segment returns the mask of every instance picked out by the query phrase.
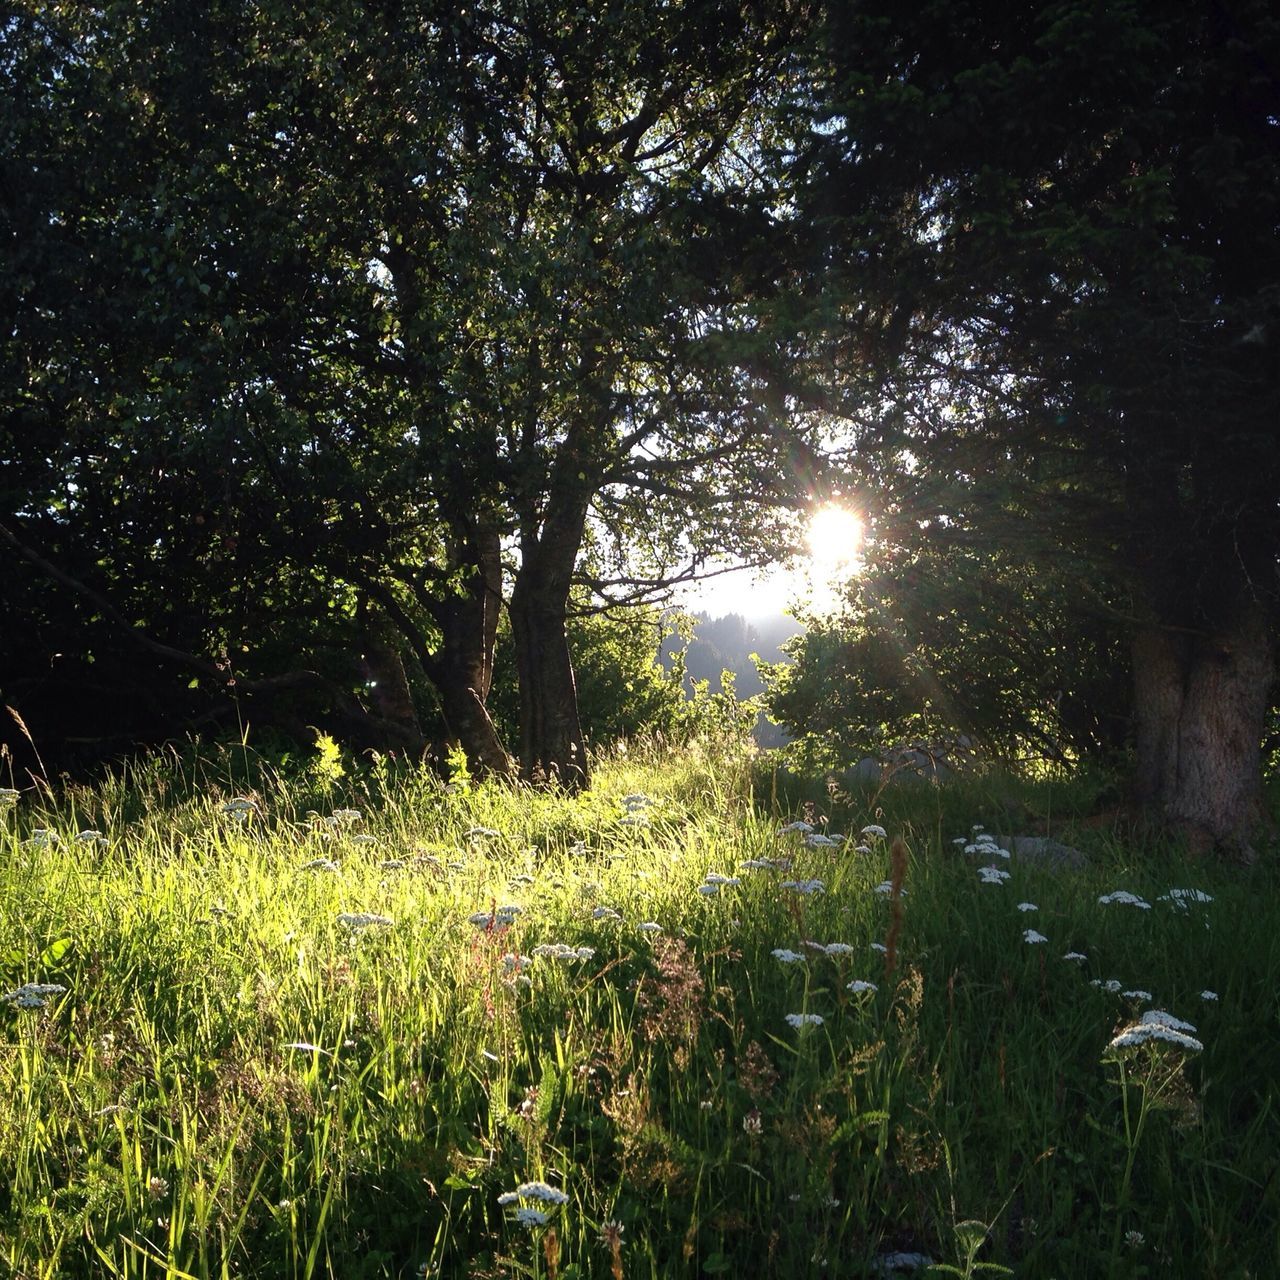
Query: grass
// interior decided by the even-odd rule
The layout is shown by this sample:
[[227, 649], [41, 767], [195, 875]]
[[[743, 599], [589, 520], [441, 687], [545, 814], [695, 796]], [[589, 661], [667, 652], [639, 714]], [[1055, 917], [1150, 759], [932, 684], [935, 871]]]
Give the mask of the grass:
[[[1161, 848], [1132, 849], [1106, 831], [1072, 828], [1073, 788], [985, 781], [856, 795], [753, 771], [745, 758], [696, 749], [602, 761], [592, 793], [580, 798], [373, 770], [285, 779], [241, 754], [157, 757], [100, 786], [23, 797], [0, 821], [0, 986], [62, 985], [37, 1009], [0, 1004], [0, 1275], [19, 1277], [479, 1277], [877, 1276], [907, 1253], [928, 1256], [935, 1275], [1271, 1277], [1280, 1265], [1280, 1190], [1276, 1186], [1280, 901], [1272, 865], [1245, 872], [1182, 863]], [[1012, 865], [1008, 882], [987, 886], [954, 841], [978, 821], [1002, 838], [1035, 823], [1088, 848], [1088, 870], [1058, 874]], [[810, 849], [778, 826], [804, 811], [843, 832], [877, 821], [909, 848], [894, 972], [882, 952], [896, 903], [875, 888], [890, 876], [888, 845]], [[1202, 1053], [1154, 1046], [1108, 1057], [1114, 1031], [1151, 1006], [1195, 1023]], [[1172, 887], [1199, 888], [1214, 900], [1184, 909], [1158, 899]], [[647, 822], [626, 826], [625, 794], [648, 793]], [[1145, 898], [1151, 909], [1097, 902], [1120, 887]], [[791, 870], [739, 870], [745, 860], [792, 857]], [[564, 960], [534, 950], [555, 943], [591, 950]], [[822, 879], [824, 892], [796, 893], [784, 880]], [[392, 924], [340, 922], [344, 912], [386, 916]], [[242, 819], [223, 807], [240, 793], [255, 804]], [[708, 872], [742, 880], [704, 895]], [[822, 1022], [793, 1028], [789, 1014], [818, 1014]]]

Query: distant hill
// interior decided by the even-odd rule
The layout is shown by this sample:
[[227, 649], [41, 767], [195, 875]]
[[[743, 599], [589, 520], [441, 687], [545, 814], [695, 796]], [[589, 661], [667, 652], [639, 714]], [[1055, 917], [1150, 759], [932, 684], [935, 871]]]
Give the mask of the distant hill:
[[[751, 655], [755, 654], [767, 661], [786, 660], [780, 646], [787, 640], [803, 632], [803, 627], [792, 618], [783, 614], [747, 619], [742, 614], [734, 613], [714, 618], [701, 614], [694, 614], [696, 625], [693, 638], [686, 647], [680, 637], [672, 633], [663, 640], [658, 659], [668, 671], [677, 653], [684, 649], [686, 672], [686, 691], [691, 694], [693, 681], [707, 680], [713, 693], [722, 691], [721, 673], [727, 669], [734, 674], [736, 695], [746, 698], [762, 692], [764, 687]], [[784, 731], [762, 718], [755, 731], [757, 742], [763, 747], [779, 746], [787, 741]]]

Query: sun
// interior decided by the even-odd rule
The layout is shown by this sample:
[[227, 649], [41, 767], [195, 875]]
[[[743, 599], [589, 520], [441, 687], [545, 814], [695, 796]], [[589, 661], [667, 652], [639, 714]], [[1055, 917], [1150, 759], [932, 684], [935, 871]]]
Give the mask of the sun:
[[855, 569], [861, 557], [864, 535], [863, 521], [857, 513], [847, 507], [834, 503], [827, 503], [815, 509], [808, 520], [807, 539], [810, 552], [810, 571], [816, 580], [828, 579], [847, 574]]

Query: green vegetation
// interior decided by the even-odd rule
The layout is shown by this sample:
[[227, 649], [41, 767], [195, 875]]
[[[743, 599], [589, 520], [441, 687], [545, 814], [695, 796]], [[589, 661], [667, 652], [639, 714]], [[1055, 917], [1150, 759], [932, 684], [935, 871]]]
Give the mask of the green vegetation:
[[[333, 756], [290, 780], [244, 751], [153, 758], [98, 786], [9, 798], [0, 819], [0, 979], [11, 998], [0, 1006], [0, 1274], [24, 1277], [605, 1277], [879, 1275], [889, 1254], [926, 1254], [942, 1274], [1272, 1276], [1280, 1260], [1276, 1023], [1280, 968], [1274, 862], [1236, 873], [1072, 824], [1092, 796], [1060, 780], [1014, 786], [999, 778], [854, 796], [818, 785], [807, 803], [731, 744], [701, 742], [676, 755], [634, 750], [598, 762], [593, 788], [580, 795], [363, 766]], [[1088, 852], [1087, 870], [1055, 873], [958, 846], [977, 822], [1006, 838], [1046, 828]], [[1153, 1006], [1194, 1024], [1197, 1052], [1176, 1035], [1108, 1057], [1116, 1031]], [[779, 828], [799, 816], [854, 839], [818, 848]], [[883, 892], [896, 835], [908, 846], [902, 897]], [[900, 911], [894, 972], [880, 952]], [[857, 831], [874, 822], [888, 831], [856, 853]], [[992, 860], [1012, 878], [987, 885], [976, 868]], [[1098, 899], [1119, 889], [1143, 898], [1149, 909]], [[1213, 901], [1167, 898], [1173, 888], [1199, 890]], [[793, 1027], [787, 1015], [819, 1015], [821, 1024]]]

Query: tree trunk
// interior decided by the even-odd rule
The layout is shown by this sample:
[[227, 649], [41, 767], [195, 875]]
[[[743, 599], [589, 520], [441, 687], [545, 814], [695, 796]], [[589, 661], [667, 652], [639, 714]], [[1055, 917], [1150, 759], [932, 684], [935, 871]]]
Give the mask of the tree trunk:
[[449, 549], [449, 565], [469, 569], [461, 593], [430, 602], [430, 612], [441, 632], [441, 643], [433, 655], [422, 664], [438, 693], [446, 725], [455, 736], [478, 773], [507, 776], [513, 773], [513, 764], [484, 705], [491, 686], [502, 580], [500, 535], [496, 528], [483, 522], [469, 529]]
[[585, 745], [578, 713], [577, 695], [566, 631], [567, 591], [562, 595], [536, 580], [538, 574], [527, 575], [522, 565], [510, 608], [520, 699], [521, 734], [520, 759], [522, 777], [533, 782], [557, 781], [574, 792], [585, 787], [590, 780]]
[[1272, 639], [1265, 607], [1247, 599], [1207, 634], [1152, 625], [1138, 629], [1133, 644], [1138, 799], [1160, 823], [1183, 836], [1195, 852], [1217, 852], [1248, 861], [1254, 857], [1252, 842], [1265, 823], [1261, 775], [1261, 745], [1275, 666]]
[[371, 697], [378, 716], [389, 725], [394, 725], [400, 732], [395, 735], [399, 740], [394, 745], [413, 744], [408, 748], [420, 757], [425, 744], [402, 658], [384, 616], [366, 617], [364, 652], [361, 659], [361, 669], [371, 688]]

